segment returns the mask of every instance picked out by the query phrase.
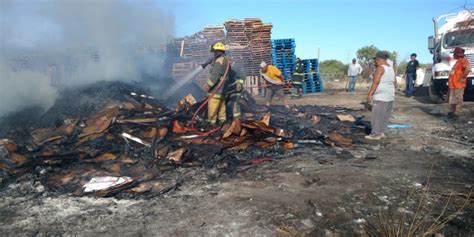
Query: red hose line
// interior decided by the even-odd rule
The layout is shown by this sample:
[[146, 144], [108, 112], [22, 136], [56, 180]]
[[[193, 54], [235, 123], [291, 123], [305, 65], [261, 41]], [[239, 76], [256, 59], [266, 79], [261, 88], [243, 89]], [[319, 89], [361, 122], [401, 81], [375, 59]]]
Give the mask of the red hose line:
[[[227, 60], [227, 64], [226, 69], [219, 83], [216, 87], [206, 99], [194, 113], [192, 118], [191, 131], [198, 135], [203, 136], [207, 136], [219, 131], [220, 130], [222, 126], [216, 128], [209, 131], [205, 132], [198, 131], [195, 127], [195, 120], [200, 110], [201, 110], [207, 105], [210, 100], [224, 84], [226, 80], [227, 75], [230, 68], [231, 63], [229, 57]], [[225, 106], [225, 105], [226, 104], [222, 105]]]

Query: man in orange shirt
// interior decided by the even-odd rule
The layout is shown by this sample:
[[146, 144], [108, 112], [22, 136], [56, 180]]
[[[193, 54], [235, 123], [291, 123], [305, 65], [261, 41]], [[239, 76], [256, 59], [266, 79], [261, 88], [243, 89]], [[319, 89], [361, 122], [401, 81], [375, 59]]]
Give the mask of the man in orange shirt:
[[260, 65], [261, 71], [261, 76], [265, 79], [266, 85], [266, 92], [265, 96], [266, 102], [266, 106], [269, 107], [275, 95], [281, 98], [286, 108], [290, 108], [284, 94], [284, 88], [285, 80], [283, 76], [281, 71], [276, 67], [272, 65], [269, 65], [262, 61]]
[[448, 94], [449, 103], [451, 107], [451, 112], [447, 114], [449, 118], [458, 118], [460, 110], [463, 99], [464, 91], [466, 87], [468, 74], [472, 71], [469, 63], [464, 54], [464, 49], [456, 47], [453, 53], [454, 59], [457, 60], [450, 73], [448, 80], [449, 91]]

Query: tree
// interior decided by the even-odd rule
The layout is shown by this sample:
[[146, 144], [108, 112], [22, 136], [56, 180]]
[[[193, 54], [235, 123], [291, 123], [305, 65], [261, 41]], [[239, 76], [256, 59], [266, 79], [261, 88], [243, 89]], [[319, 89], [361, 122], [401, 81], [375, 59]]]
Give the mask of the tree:
[[[377, 47], [373, 45], [369, 45], [361, 48], [357, 50], [356, 54], [360, 64], [363, 68], [362, 76], [365, 78], [371, 77], [369, 76], [372, 75], [375, 68], [371, 61], [376, 55], [376, 53], [381, 50]], [[394, 69], [398, 71], [400, 67], [397, 67], [397, 63], [398, 53], [395, 51], [391, 51], [385, 50], [391, 60], [393, 61], [394, 65]]]
[[325, 60], [320, 63], [320, 72], [323, 73], [343, 73], [346, 71], [348, 66], [344, 64], [340, 61], [336, 60]]
[[[361, 48], [356, 52], [358, 60], [363, 62], [368, 61], [374, 58], [375, 57], [377, 52], [381, 50], [377, 47], [373, 45], [369, 45], [371, 46], [366, 46]], [[395, 51], [389, 52], [391, 51], [384, 50], [388, 55], [391, 60], [395, 63], [396, 62], [398, 57], [398, 53]]]
[[389, 59], [391, 59], [392, 60], [394, 64], [394, 68], [397, 68], [398, 62], [398, 53], [395, 51], [389, 52], [391, 51], [385, 51], [388, 53], [389, 57]]
[[379, 50], [376, 46], [372, 45], [368, 46], [366, 46], [359, 49], [358, 49], [356, 53], [358, 60], [362, 62], [363, 63], [367, 61], [368, 61], [376, 56], [376, 54]]
[[407, 62], [401, 61], [403, 62], [400, 62], [397, 68], [396, 74], [397, 73], [398, 75], [402, 75], [405, 74], [407, 65]]

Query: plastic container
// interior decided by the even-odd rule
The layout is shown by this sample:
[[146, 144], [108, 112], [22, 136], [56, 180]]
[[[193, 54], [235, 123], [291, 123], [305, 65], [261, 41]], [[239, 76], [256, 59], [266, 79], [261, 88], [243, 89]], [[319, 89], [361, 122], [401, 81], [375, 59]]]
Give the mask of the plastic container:
[[410, 124], [389, 124], [387, 127], [391, 129], [408, 129], [412, 127]]

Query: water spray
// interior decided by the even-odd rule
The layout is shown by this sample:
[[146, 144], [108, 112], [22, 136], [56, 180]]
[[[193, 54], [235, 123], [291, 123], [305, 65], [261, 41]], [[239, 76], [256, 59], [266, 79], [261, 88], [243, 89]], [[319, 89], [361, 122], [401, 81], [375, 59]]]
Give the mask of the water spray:
[[189, 73], [183, 77], [178, 80], [177, 81], [166, 93], [163, 98], [166, 99], [173, 95], [174, 93], [182, 87], [188, 82], [200, 73], [204, 68], [201, 66], [199, 66]]

